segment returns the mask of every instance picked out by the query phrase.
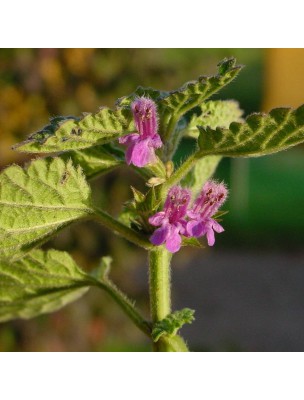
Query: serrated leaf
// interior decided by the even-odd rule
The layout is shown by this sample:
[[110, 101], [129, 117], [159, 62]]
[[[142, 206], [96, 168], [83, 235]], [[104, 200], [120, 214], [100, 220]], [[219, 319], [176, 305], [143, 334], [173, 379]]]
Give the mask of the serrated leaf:
[[192, 137], [197, 138], [199, 134], [198, 125], [206, 128], [207, 126], [213, 129], [220, 127], [228, 128], [231, 122], [243, 122], [242, 118], [243, 110], [240, 109], [237, 101], [231, 100], [225, 101], [209, 101], [202, 104], [199, 108], [200, 114], [196, 113], [193, 115], [188, 125], [185, 130], [187, 135]]
[[18, 256], [18, 254], [28, 250], [47, 239], [61, 228], [73, 221], [87, 216], [92, 212], [91, 205], [91, 192], [80, 167], [75, 168], [71, 161], [65, 162], [59, 158], [52, 159], [48, 158], [33, 161], [26, 170], [14, 164], [1, 172], [0, 177], [0, 239], [1, 243], [0, 258]]
[[218, 65], [218, 74], [210, 77], [204, 76], [199, 77], [198, 80], [188, 82], [179, 89], [170, 93], [165, 98], [161, 100], [161, 108], [169, 108], [176, 113], [182, 113], [200, 104], [212, 95], [231, 82], [237, 75], [244, 66], [236, 65], [236, 60], [233, 58], [222, 60]]
[[165, 335], [170, 337], [175, 336], [177, 332], [184, 324], [188, 323], [192, 323], [194, 319], [194, 312], [196, 311], [186, 308], [179, 311], [174, 312], [168, 315], [167, 317], [160, 321], [155, 323], [152, 330], [152, 338], [156, 343], [160, 338], [161, 336]]
[[304, 105], [295, 110], [288, 108], [278, 108], [273, 110], [268, 114], [255, 113], [247, 117], [244, 123], [239, 123], [235, 122], [231, 123], [228, 129], [220, 128], [215, 129], [199, 127], [200, 132], [199, 141], [200, 150], [201, 155], [210, 155], [208, 154], [236, 157], [251, 157], [260, 156], [277, 152], [304, 142]]
[[123, 164], [124, 162], [105, 150], [104, 145], [96, 146], [86, 149], [73, 151], [65, 153], [60, 157], [64, 160], [72, 159], [74, 165], [80, 165], [84, 173], [89, 180], [103, 174], [107, 173], [111, 171], [117, 167]]
[[207, 156], [202, 158], [197, 161], [192, 169], [186, 176], [182, 181], [182, 186], [190, 188], [194, 197], [201, 191], [204, 184], [207, 180], [211, 178], [215, 171], [222, 157], [220, 156]]
[[63, 117], [54, 118], [50, 120], [50, 124], [39, 131], [33, 134], [25, 141], [14, 146], [14, 149], [22, 152], [39, 153], [52, 153], [62, 151], [78, 150], [101, 144], [107, 143], [118, 138], [118, 137], [135, 131], [132, 114], [130, 109], [119, 109], [114, 111], [108, 108], [102, 108], [98, 113], [92, 114], [86, 114], [83, 118]]
[[17, 318], [31, 318], [44, 313], [48, 313], [57, 310], [82, 296], [88, 289], [90, 282], [85, 273], [78, 267], [74, 261], [67, 253], [54, 250], [50, 250], [46, 252], [39, 250], [34, 250], [21, 259], [14, 262], [6, 260], [0, 260], [0, 320], [1, 322]]

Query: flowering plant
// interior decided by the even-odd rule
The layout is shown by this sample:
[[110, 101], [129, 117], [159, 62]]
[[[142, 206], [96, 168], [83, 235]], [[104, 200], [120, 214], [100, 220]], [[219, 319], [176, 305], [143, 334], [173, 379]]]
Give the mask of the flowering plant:
[[[274, 109], [268, 114], [255, 113], [242, 120], [242, 112], [235, 101], [210, 101], [210, 97], [232, 81], [243, 68], [231, 57], [219, 63], [217, 75], [188, 82], [176, 91], [167, 92], [139, 87], [131, 95], [118, 99], [114, 110], [105, 107], [95, 114], [87, 114], [82, 117], [53, 117], [48, 125], [14, 147], [18, 151], [48, 155], [32, 161], [23, 168], [13, 164], [0, 173], [0, 322], [16, 318], [29, 318], [56, 310], [80, 297], [92, 286], [105, 290], [130, 318], [151, 340], [154, 351], [187, 351], [188, 347], [178, 332], [183, 325], [194, 320], [194, 311], [187, 308], [172, 312], [171, 308], [170, 265], [173, 254], [178, 252], [182, 246], [200, 246], [200, 240], [206, 240], [209, 247], [215, 244], [216, 235], [225, 231], [217, 218], [224, 213], [219, 210], [227, 198], [228, 190], [224, 183], [213, 180], [212, 176], [222, 157], [252, 157], [270, 154], [304, 142], [304, 105], [295, 110], [287, 108]], [[93, 218], [122, 237], [147, 250], [149, 263], [151, 319], [144, 318], [127, 296], [119, 290], [109, 277], [111, 258], [103, 257], [99, 266], [90, 273], [85, 273], [66, 252], [54, 250], [43, 251], [37, 248], [74, 221]], [[133, 197], [120, 214], [116, 219], [94, 203], [89, 182], [95, 176], [106, 173], [125, 164], [142, 176], [148, 188], [145, 193], [131, 187]], [[193, 141], [195, 150], [181, 165], [175, 166], [172, 160], [184, 136]]]

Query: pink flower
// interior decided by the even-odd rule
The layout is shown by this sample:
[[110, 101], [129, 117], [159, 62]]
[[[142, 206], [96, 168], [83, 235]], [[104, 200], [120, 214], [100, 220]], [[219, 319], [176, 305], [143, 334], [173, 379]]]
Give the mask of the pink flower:
[[215, 242], [215, 238], [214, 231], [220, 233], [224, 231], [223, 227], [214, 219], [212, 217], [226, 200], [228, 191], [224, 184], [213, 181], [207, 181], [203, 187], [202, 191], [194, 203], [192, 208], [187, 213], [188, 217], [192, 219], [187, 224], [187, 232], [189, 236], [200, 237], [206, 234], [208, 243], [209, 246], [213, 246]]
[[124, 144], [128, 146], [126, 153], [126, 160], [129, 165], [132, 164], [138, 167], [142, 167], [147, 164], [151, 164], [157, 161], [155, 153], [155, 149], [160, 148], [163, 144], [159, 135], [157, 132], [158, 126], [158, 120], [156, 108], [156, 105], [153, 100], [143, 97], [134, 100], [131, 106], [135, 122], [136, 129], [140, 133], [133, 133], [119, 138], [119, 143]]
[[159, 212], [149, 218], [149, 223], [154, 226], [160, 226], [160, 228], [156, 229], [150, 239], [154, 245], [160, 245], [165, 243], [167, 250], [173, 253], [177, 252], [181, 246], [181, 235], [187, 235], [186, 229], [187, 223], [185, 219], [188, 207], [191, 197], [191, 192], [178, 186], [174, 186], [170, 190], [167, 196], [164, 207], [164, 211]]

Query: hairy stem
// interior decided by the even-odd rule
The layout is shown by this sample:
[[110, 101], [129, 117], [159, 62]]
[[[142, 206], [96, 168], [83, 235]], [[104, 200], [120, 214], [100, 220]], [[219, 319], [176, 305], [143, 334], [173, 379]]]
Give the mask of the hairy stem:
[[102, 280], [94, 283], [99, 287], [106, 291], [114, 300], [121, 308], [125, 313], [134, 323], [140, 330], [148, 336], [151, 337], [151, 324], [142, 317], [136, 309], [133, 303], [128, 299], [126, 295], [121, 292], [110, 280]]
[[127, 226], [116, 220], [111, 216], [107, 213], [102, 210], [95, 208], [94, 210], [96, 215], [101, 223], [103, 225], [116, 233], [131, 242], [147, 250], [151, 249], [153, 247], [151, 243], [141, 234], [135, 231]]
[[[170, 263], [172, 255], [164, 247], [157, 247], [149, 252], [150, 291], [150, 298], [151, 318], [153, 323], [158, 322], [165, 318], [171, 311], [171, 284]], [[173, 337], [161, 337], [153, 346], [153, 350], [160, 352], [173, 352], [188, 351], [186, 344], [180, 336], [176, 335]]]
[[151, 317], [153, 322], [157, 322], [165, 318], [171, 311], [171, 299], [170, 266], [171, 254], [165, 249], [161, 247], [157, 247], [149, 252], [149, 260], [150, 282], [150, 297]]

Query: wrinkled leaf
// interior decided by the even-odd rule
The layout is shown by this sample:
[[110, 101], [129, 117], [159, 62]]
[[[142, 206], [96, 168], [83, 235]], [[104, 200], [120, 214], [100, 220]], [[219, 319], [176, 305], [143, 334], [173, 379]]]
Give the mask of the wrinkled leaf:
[[192, 323], [194, 320], [194, 312], [196, 311], [186, 308], [179, 311], [176, 311], [168, 315], [167, 317], [160, 321], [155, 323], [152, 330], [152, 337], [155, 343], [164, 335], [167, 336], [174, 336], [177, 332], [184, 324], [188, 323]]
[[210, 77], [204, 76], [199, 77], [198, 80], [188, 82], [179, 89], [171, 92], [161, 100], [161, 108], [170, 108], [175, 113], [183, 113], [192, 108], [200, 104], [212, 95], [220, 90], [235, 78], [243, 67], [243, 66], [236, 64], [235, 58], [229, 58], [221, 61], [218, 65], [218, 74]]
[[39, 153], [52, 153], [62, 151], [78, 150], [101, 144], [107, 143], [125, 134], [135, 131], [131, 110], [127, 109], [120, 109], [113, 111], [108, 108], [101, 108], [99, 112], [95, 114], [86, 114], [83, 118], [65, 117], [58, 117], [50, 119], [50, 124], [39, 131], [33, 134], [25, 141], [14, 146], [14, 149], [22, 152]]
[[18, 261], [13, 262], [6, 260], [0, 260], [0, 320], [1, 322], [17, 318], [31, 318], [41, 314], [48, 313], [59, 309], [83, 295], [88, 289], [90, 282], [85, 273], [81, 271], [74, 261], [67, 253], [54, 250], [50, 250], [46, 252], [39, 250], [34, 250]]
[[204, 127], [204, 128], [209, 127], [213, 129], [219, 127], [223, 127], [228, 128], [231, 122], [243, 122], [242, 118], [243, 110], [240, 109], [237, 101], [231, 100], [224, 101], [209, 101], [202, 104], [199, 108], [199, 114], [197, 113], [193, 114], [189, 123], [185, 130], [185, 134], [194, 138], [198, 138], [199, 134], [198, 125]]
[[1, 243], [0, 258], [16, 256], [21, 252], [25, 251], [46, 240], [60, 229], [75, 220], [86, 217], [91, 213], [91, 192], [80, 167], [75, 168], [71, 161], [65, 162], [59, 158], [51, 159], [47, 158], [33, 161], [26, 170], [14, 164], [1, 172], [0, 177], [0, 239]]
[[73, 151], [65, 153], [60, 157], [64, 160], [72, 159], [74, 165], [80, 165], [84, 173], [89, 180], [103, 174], [107, 173], [111, 171], [124, 163], [122, 160], [120, 160], [109, 152], [105, 150], [104, 145], [96, 146], [86, 149]]
[[199, 141], [200, 150], [201, 155], [219, 155], [235, 157], [254, 157], [274, 153], [304, 142], [304, 105], [295, 110], [288, 108], [280, 108], [274, 109], [268, 114], [256, 113], [247, 117], [244, 123], [232, 122], [228, 129], [222, 128], [218, 128], [214, 130], [210, 128], [199, 127], [200, 132]]

